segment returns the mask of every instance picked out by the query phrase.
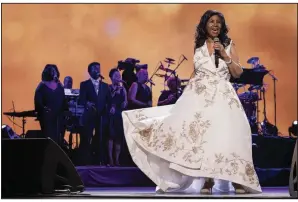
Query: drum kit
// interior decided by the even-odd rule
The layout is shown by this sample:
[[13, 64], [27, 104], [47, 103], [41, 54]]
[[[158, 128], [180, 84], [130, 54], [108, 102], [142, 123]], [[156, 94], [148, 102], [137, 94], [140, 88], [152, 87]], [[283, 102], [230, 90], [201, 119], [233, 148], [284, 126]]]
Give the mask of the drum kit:
[[[187, 60], [183, 54], [183, 60], [180, 62], [178, 64], [175, 69], [170, 69], [171, 65], [175, 65], [175, 60], [171, 58], [167, 57], [164, 61], [167, 65], [167, 67], [165, 67], [160, 61], [160, 65], [157, 70], [153, 75], [151, 78], [154, 76], [161, 77], [159, 78], [164, 78], [164, 84], [163, 82], [164, 90], [167, 85], [167, 81], [169, 78], [174, 76], [175, 77], [177, 82], [180, 80], [181, 84], [180, 88], [177, 89], [178, 92], [182, 93], [187, 84], [189, 80], [190, 79], [179, 79], [179, 78], [177, 74], [176, 75], [176, 71], [185, 59], [186, 60]], [[159, 70], [165, 72], [161, 74], [156, 72]]]
[[[237, 93], [249, 121], [251, 127], [252, 133], [256, 134], [271, 135], [277, 135], [276, 118], [276, 94], [275, 81], [277, 80], [274, 75], [270, 74], [270, 70], [269, 72], [264, 66], [259, 63], [260, 61], [258, 57], [252, 57], [246, 62], [252, 65], [252, 69], [245, 69], [239, 80], [235, 79], [230, 82], [234, 82], [232, 85]], [[273, 78], [274, 82], [274, 104], [275, 108], [274, 112], [275, 116], [275, 125], [270, 124], [267, 118], [266, 113], [266, 98], [265, 94], [267, 89], [267, 84], [264, 84], [263, 81], [264, 76], [268, 74]], [[263, 122], [259, 122], [259, 111], [260, 113], [259, 106], [259, 102], [263, 100], [263, 112], [264, 118]], [[245, 91], [241, 93], [238, 93], [238, 90], [242, 87]], [[245, 88], [247, 85], [251, 85], [246, 90]]]

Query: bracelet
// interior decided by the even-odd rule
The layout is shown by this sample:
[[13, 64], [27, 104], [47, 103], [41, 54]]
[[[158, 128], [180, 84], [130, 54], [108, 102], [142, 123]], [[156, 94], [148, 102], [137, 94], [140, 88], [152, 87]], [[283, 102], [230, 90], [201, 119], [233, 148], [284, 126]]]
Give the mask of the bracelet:
[[231, 59], [227, 62], [224, 62], [228, 65], [232, 64], [232, 59], [230, 58]]

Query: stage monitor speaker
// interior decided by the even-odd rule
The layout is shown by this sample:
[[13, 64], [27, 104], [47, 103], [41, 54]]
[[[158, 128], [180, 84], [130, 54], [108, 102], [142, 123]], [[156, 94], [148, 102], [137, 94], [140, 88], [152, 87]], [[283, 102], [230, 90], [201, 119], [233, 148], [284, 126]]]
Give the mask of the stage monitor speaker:
[[298, 165], [298, 155], [297, 157], [298, 150], [298, 140], [297, 138], [293, 154], [292, 161], [290, 176], [289, 181], [289, 188], [290, 196], [296, 198], [298, 198]]
[[56, 190], [68, 190], [71, 192], [81, 192], [85, 189], [83, 183], [74, 166], [71, 161], [65, 153], [54, 141], [49, 138], [35, 138], [31, 139], [2, 139], [2, 197], [31, 196], [42, 194], [50, 194], [55, 193]]
[[44, 137], [41, 130], [28, 130], [26, 133], [25, 137], [28, 138], [44, 138]]

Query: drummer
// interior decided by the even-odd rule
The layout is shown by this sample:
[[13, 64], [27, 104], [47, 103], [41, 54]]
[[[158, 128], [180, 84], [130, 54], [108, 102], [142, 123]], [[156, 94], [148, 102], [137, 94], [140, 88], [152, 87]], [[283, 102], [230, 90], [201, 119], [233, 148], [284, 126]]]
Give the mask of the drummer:
[[179, 78], [173, 77], [169, 77], [167, 81], [167, 85], [169, 89], [170, 90], [164, 90], [160, 96], [158, 100], [158, 104], [156, 105], [161, 106], [175, 104], [178, 99], [181, 95], [181, 93], [182, 93], [180, 89], [181, 85], [181, 81]]

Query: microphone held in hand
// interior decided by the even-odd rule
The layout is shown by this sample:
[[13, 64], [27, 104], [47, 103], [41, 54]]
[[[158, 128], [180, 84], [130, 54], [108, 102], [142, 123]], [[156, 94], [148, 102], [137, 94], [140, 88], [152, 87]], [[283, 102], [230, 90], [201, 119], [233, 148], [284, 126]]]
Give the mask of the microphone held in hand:
[[[219, 50], [216, 50], [215, 48], [215, 64], [216, 68], [218, 68], [219, 62], [219, 56], [220, 58]], [[214, 43], [220, 42], [219, 38], [215, 37], [213, 41], [214, 41]]]

